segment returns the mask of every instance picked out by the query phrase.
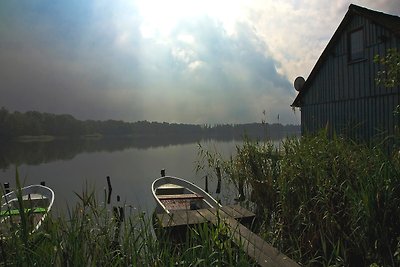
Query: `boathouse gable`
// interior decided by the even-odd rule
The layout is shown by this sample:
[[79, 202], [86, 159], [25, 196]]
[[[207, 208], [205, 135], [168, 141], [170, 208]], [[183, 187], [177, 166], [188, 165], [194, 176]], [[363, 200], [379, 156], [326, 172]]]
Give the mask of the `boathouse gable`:
[[400, 88], [386, 88], [376, 83], [376, 78], [381, 66], [373, 61], [376, 55], [384, 55], [390, 49], [394, 48], [400, 51], [400, 17], [386, 14], [350, 4], [348, 11], [311, 72], [292, 105], [301, 109], [301, 115], [302, 133], [313, 133], [318, 131], [322, 128], [328, 129], [329, 133], [343, 134], [351, 138], [359, 140], [370, 140], [382, 133], [393, 134], [395, 127], [398, 123], [398, 119], [393, 112], [399, 103], [399, 96]]

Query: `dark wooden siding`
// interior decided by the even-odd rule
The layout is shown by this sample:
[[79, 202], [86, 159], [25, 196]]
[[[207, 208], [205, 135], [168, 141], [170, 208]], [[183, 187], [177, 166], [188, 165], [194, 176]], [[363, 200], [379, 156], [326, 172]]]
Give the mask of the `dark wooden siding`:
[[[366, 140], [371, 140], [380, 133], [393, 134], [395, 125], [397, 125], [398, 118], [394, 116], [393, 111], [399, 103], [400, 95], [400, 88], [389, 89], [376, 85], [375, 79], [380, 66], [372, 61], [375, 55], [384, 55], [389, 48], [396, 48], [400, 51], [400, 39], [384, 28], [360, 16], [354, 16], [319, 70], [303, 98], [301, 113], [302, 129], [303, 133], [312, 133], [327, 126], [331, 134], [335, 133], [344, 134], [352, 138]], [[363, 28], [365, 48], [365, 60], [351, 63], [348, 60], [348, 32], [361, 27]], [[382, 41], [381, 36], [389, 37], [386, 41]]]

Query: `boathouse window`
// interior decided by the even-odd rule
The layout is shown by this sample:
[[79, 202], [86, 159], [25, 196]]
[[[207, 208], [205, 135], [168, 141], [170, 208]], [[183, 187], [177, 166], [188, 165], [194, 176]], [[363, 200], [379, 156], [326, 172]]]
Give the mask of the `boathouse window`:
[[363, 30], [364, 29], [360, 28], [349, 33], [349, 61], [358, 61], [356, 60], [364, 59], [364, 45]]

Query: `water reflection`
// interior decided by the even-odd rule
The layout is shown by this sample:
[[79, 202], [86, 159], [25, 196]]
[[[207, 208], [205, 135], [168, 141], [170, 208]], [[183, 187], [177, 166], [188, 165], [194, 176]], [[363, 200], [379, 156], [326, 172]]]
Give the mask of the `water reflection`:
[[[203, 147], [209, 147], [211, 151], [217, 150], [223, 154], [228, 155], [234, 153], [236, 145], [241, 142], [233, 140], [227, 141], [203, 140], [197, 140], [181, 138], [143, 138], [139, 139], [125, 138], [110, 138], [97, 140], [59, 140], [51, 142], [21, 143], [5, 143], [0, 145], [0, 183], [10, 182], [11, 186], [15, 186], [15, 166], [17, 166], [22, 179], [22, 183], [26, 185], [39, 183], [44, 180], [56, 193], [55, 207], [62, 210], [76, 202], [78, 198], [75, 193], [81, 193], [87, 187], [91, 189], [95, 188], [100, 201], [105, 199], [103, 189], [107, 186], [106, 177], [110, 175], [113, 188], [113, 202], [117, 195], [121, 196], [121, 202], [133, 209], [137, 209], [150, 211], [156, 206], [152, 198], [150, 189], [152, 181], [160, 176], [160, 170], [165, 168], [168, 175], [184, 178], [204, 187], [204, 178], [196, 174], [195, 169], [197, 157], [197, 144], [201, 143]], [[211, 191], [216, 189], [216, 181], [210, 180], [209, 185]], [[223, 198], [230, 192], [224, 187], [222, 193], [216, 197]]]
[[37, 165], [57, 160], [68, 160], [72, 159], [77, 155], [83, 153], [111, 152], [120, 151], [131, 148], [144, 149], [155, 147], [164, 147], [172, 145], [202, 142], [201, 138], [197, 138], [181, 136], [175, 136], [161, 137], [120, 138], [122, 137], [114, 138], [88, 139], [56, 140], [49, 142], [0, 142], [0, 168], [5, 170], [11, 165], [19, 165], [24, 164], [33, 165]]
[[[153, 211], [155, 204], [151, 194], [151, 183], [160, 176], [160, 170], [165, 168], [168, 175], [175, 176], [189, 180], [204, 188], [205, 184], [204, 173], [198, 175], [195, 171], [199, 143], [206, 149], [213, 152], [217, 152], [228, 157], [236, 152], [236, 145], [243, 141], [230, 138], [204, 139], [194, 136], [167, 136], [163, 137], [121, 138], [107, 138], [95, 140], [78, 139], [74, 140], [57, 140], [49, 142], [14, 143], [0, 143], [0, 183], [8, 182], [15, 187], [15, 171], [17, 166], [24, 185], [37, 184], [44, 180], [56, 193], [55, 208], [63, 210], [77, 202], [78, 198], [75, 193], [81, 194], [85, 188], [96, 191], [99, 201], [105, 201], [106, 176], [110, 176], [113, 188], [113, 201], [115, 202], [117, 195], [121, 196], [121, 201], [132, 210]], [[233, 190], [232, 186], [223, 185], [220, 194], [216, 194], [217, 181], [209, 179], [209, 188], [213, 196], [227, 203], [237, 195]]]
[[204, 138], [200, 136], [176, 135], [168, 136], [145, 136], [138, 138], [127, 137], [125, 138], [118, 137], [112, 138], [112, 137], [97, 139], [80, 139], [56, 140], [48, 142], [0, 142], [0, 169], [5, 170], [11, 166], [24, 164], [31, 165], [37, 165], [59, 160], [71, 160], [79, 154], [85, 153], [114, 152], [133, 148], [138, 149], [145, 149], [197, 143], [208, 142], [235, 142], [235, 140], [241, 140], [241, 138], [232, 138], [221, 136], [214, 136], [211, 138]]

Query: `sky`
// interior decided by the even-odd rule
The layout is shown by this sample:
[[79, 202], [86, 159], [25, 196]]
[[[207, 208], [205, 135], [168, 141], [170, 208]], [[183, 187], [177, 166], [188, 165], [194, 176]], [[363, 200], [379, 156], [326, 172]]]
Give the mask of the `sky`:
[[292, 124], [300, 124], [300, 110], [293, 111], [290, 106], [296, 95], [292, 82], [298, 76], [307, 77], [352, 3], [372, 9], [395, 15], [400, 15], [400, 0], [359, 0], [351, 2], [344, 0], [166, 0], [20, 0], [0, 0], [0, 107], [23, 112], [31, 110], [60, 114], [70, 114], [79, 119], [138, 121], [142, 120], [177, 123], [213, 124], [261, 122]]

